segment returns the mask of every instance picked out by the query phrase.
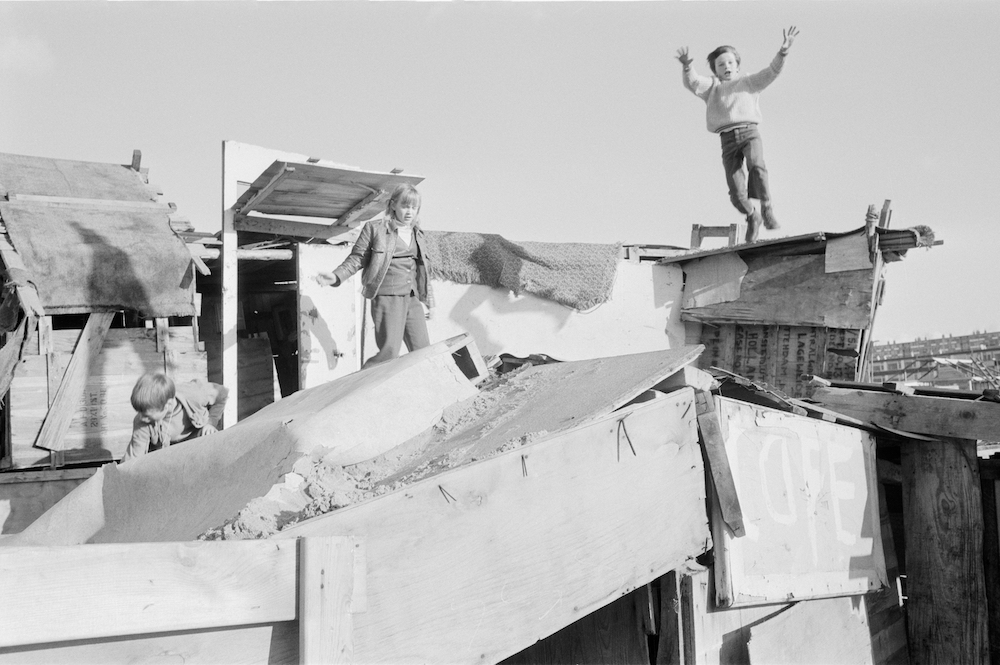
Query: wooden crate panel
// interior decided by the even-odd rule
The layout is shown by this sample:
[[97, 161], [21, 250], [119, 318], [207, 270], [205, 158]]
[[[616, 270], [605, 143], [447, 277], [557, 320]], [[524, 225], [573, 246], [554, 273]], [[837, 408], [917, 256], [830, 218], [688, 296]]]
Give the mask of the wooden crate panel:
[[[135, 413], [130, 404], [131, 390], [139, 376], [148, 371], [165, 371], [178, 383], [207, 377], [206, 352], [195, 350], [193, 329], [189, 327], [170, 327], [166, 353], [157, 351], [155, 329], [110, 329], [100, 353], [94, 363], [83, 394], [64, 440], [67, 445], [67, 461], [80, 462], [119, 459], [127, 446]], [[21, 359], [11, 384], [9, 417], [13, 468], [23, 468], [49, 464], [49, 451], [33, 447], [48, 411], [48, 406], [58, 386], [80, 334], [80, 330], [58, 330], [51, 333], [53, 352], [47, 355], [27, 354]]]

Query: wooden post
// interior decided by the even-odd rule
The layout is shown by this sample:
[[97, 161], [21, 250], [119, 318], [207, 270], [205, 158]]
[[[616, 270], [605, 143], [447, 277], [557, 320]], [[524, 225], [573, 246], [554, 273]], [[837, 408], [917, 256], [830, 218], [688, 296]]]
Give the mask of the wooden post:
[[998, 526], [997, 491], [997, 467], [980, 461], [984, 535], [984, 567], [988, 615], [990, 663], [1000, 662], [1000, 530]]
[[239, 384], [238, 369], [238, 339], [237, 335], [238, 321], [238, 267], [237, 250], [238, 238], [234, 223], [235, 212], [232, 207], [238, 198], [236, 179], [227, 173], [226, 149], [227, 145], [223, 141], [223, 200], [222, 235], [222, 384], [228, 387], [232, 397], [226, 403], [222, 420], [229, 426], [238, 421]]
[[987, 613], [983, 560], [983, 520], [976, 440], [944, 438], [941, 441], [907, 444], [902, 447], [901, 464], [902, 470], [908, 599], [907, 608], [910, 655], [913, 665], [988, 662]]
[[347, 537], [305, 537], [299, 540], [300, 554], [299, 620], [300, 640], [300, 662], [304, 665], [313, 665], [353, 662], [353, 638], [352, 597], [354, 593], [354, 568], [355, 550], [353, 540]]

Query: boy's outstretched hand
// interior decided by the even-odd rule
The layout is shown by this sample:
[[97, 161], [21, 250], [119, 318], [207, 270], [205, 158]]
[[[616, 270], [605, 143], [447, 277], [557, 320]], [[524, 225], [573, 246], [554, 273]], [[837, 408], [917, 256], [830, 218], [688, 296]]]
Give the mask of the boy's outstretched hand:
[[783, 42], [781, 47], [781, 51], [788, 51], [792, 45], [795, 38], [799, 33], [798, 29], [794, 25], [786, 30], [783, 30]]
[[678, 54], [676, 57], [681, 63], [686, 70], [691, 64], [693, 62], [689, 55], [688, 47], [683, 47], [678, 50]]

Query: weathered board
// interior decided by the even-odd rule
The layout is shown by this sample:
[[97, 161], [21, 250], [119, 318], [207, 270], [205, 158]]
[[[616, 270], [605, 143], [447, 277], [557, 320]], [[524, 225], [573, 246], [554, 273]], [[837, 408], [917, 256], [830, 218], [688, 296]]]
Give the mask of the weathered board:
[[[709, 545], [705, 510], [704, 469], [697, 439], [692, 390], [682, 389], [653, 400], [624, 408], [594, 423], [460, 467], [376, 499], [309, 520], [279, 533], [278, 537], [351, 534], [366, 544], [368, 611], [354, 615], [354, 657], [357, 663], [497, 662], [701, 554]], [[624, 417], [633, 454], [618, 425]]]
[[[870, 327], [870, 315], [874, 281], [873, 269], [827, 272], [824, 254], [793, 256], [743, 255], [748, 270], [740, 283], [738, 297], [725, 302], [712, 302], [703, 306], [685, 307], [681, 315], [684, 320], [756, 324], [763, 323], [783, 325], [859, 329]], [[701, 261], [723, 261], [724, 254], [701, 259]]]
[[748, 605], [864, 593], [886, 586], [887, 579], [880, 531], [874, 437], [861, 430], [724, 398], [717, 397], [726, 447], [740, 500], [747, 536], [736, 539], [721, 520], [713, 520], [713, 539], [716, 545], [715, 566], [719, 606]]

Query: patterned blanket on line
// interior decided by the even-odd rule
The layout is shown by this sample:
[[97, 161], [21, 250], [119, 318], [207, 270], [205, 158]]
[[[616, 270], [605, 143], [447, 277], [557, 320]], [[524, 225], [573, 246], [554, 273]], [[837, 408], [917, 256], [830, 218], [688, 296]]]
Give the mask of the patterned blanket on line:
[[577, 310], [587, 310], [610, 300], [616, 275], [621, 243], [611, 244], [525, 242], [515, 243], [495, 234], [425, 231], [425, 249], [431, 262], [431, 277], [466, 284], [478, 284], [507, 289], [517, 295], [528, 293], [554, 301]]

